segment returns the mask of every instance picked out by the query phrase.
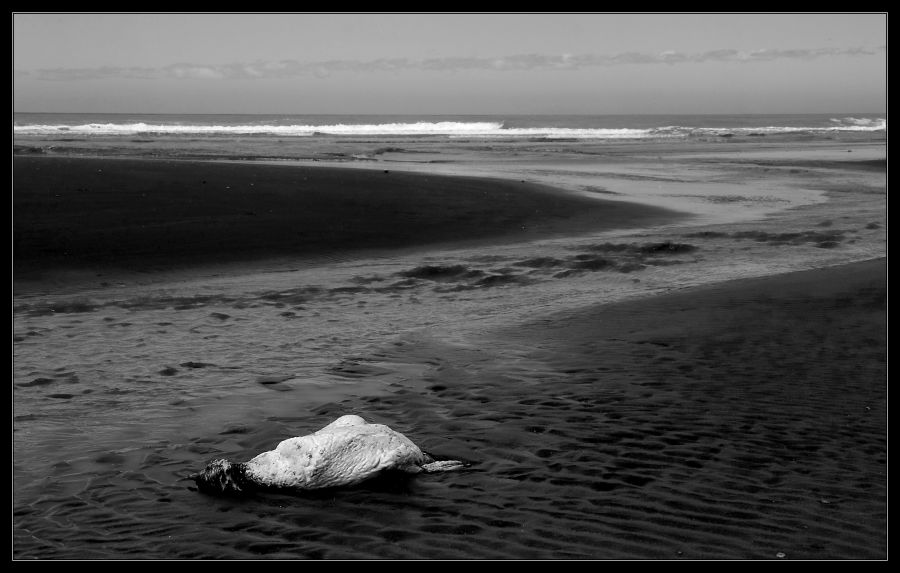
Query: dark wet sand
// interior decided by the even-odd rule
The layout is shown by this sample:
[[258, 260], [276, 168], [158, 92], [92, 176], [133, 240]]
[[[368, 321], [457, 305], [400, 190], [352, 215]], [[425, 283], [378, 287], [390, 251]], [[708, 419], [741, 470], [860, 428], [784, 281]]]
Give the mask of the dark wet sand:
[[[451, 347], [413, 336], [370, 358], [399, 368], [428, 366], [425, 374], [383, 396], [352, 398], [319, 407], [301, 424], [311, 430], [346, 413], [356, 413], [404, 432], [429, 452], [474, 462], [470, 470], [398, 480], [396, 476], [340, 491], [301, 495], [268, 494], [241, 501], [196, 496], [193, 500], [196, 530], [206, 532], [206, 544], [183, 545], [183, 556], [315, 558], [684, 559], [886, 559], [886, 291], [884, 259], [851, 265], [727, 283], [562, 315], [494, 334], [494, 342], [480, 349]], [[252, 428], [240, 436], [220, 436], [205, 445], [219, 451], [263, 451], [299, 429], [285, 419], [283, 436], [263, 435]], [[349, 360], [341, 367], [347, 376], [378, 376], [366, 360]], [[229, 534], [251, 527], [252, 536]]]
[[[600, 529], [618, 530], [616, 542], [607, 544], [598, 530], [597, 557], [776, 558], [780, 552], [792, 559], [883, 559], [887, 557], [886, 485], [887, 393], [886, 348], [886, 260], [882, 259], [850, 265], [726, 283], [559, 316], [507, 333], [531, 347], [566, 378], [521, 398], [511, 411], [520, 413], [522, 429], [541, 428], [529, 441], [529, 451], [547, 463], [521, 472], [519, 479], [530, 483], [541, 473], [548, 482], [583, 490], [593, 512], [583, 520]], [[553, 528], [562, 543], [564, 528]]]
[[620, 202], [599, 201], [576, 196], [545, 186], [506, 180], [438, 176], [371, 170], [156, 160], [16, 156], [14, 160], [13, 224], [15, 269], [19, 275], [59, 266], [140, 270], [279, 257], [344, 255], [361, 250], [510, 241], [658, 223], [677, 217], [672, 211]]
[[[476, 462], [471, 471], [417, 479], [409, 499], [388, 495], [378, 503], [414, 502], [413, 516], [405, 521], [391, 520], [381, 528], [386, 542], [372, 553], [383, 556], [464, 558], [733, 559], [883, 559], [887, 558], [886, 487], [886, 290], [885, 259], [844, 266], [726, 283], [554, 317], [495, 334], [505, 360], [466, 350], [451, 351], [418, 339], [382, 359], [433, 365], [420, 390], [398, 390], [394, 396], [323, 406], [321, 422], [352, 411], [397, 426], [431, 451]], [[517, 366], [514, 354], [540, 359], [546, 368]], [[360, 556], [353, 549], [326, 551], [329, 556]]]
[[[61, 462], [16, 505], [15, 556], [20, 558], [347, 559], [886, 559], [886, 265], [883, 259], [844, 266], [720, 284], [554, 316], [507, 330], [483, 333], [484, 340], [466, 347], [452, 346], [412, 333], [367, 356], [349, 357], [334, 370], [346, 378], [385, 384], [387, 392], [342, 397], [338, 402], [307, 406], [301, 392], [277, 393], [280, 401], [293, 401], [292, 414], [234, 418], [227, 425], [196, 423], [202, 413], [192, 413], [176, 443], [148, 444]], [[200, 495], [183, 479], [217, 456], [243, 461], [289, 437], [308, 433], [349, 412], [391, 426], [434, 454], [473, 462], [469, 470], [401, 479], [394, 475], [352, 488], [308, 494], [264, 493], [240, 500]], [[407, 379], [385, 380], [386, 372], [416, 372]]]

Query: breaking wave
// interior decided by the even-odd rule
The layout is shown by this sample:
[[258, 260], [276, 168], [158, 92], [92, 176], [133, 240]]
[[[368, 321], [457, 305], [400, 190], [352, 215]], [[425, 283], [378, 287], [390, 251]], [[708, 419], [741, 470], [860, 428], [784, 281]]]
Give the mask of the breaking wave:
[[830, 125], [816, 126], [706, 127], [681, 126], [677, 125], [639, 129], [633, 128], [511, 127], [506, 127], [503, 122], [457, 122], [453, 121], [401, 123], [309, 125], [271, 125], [249, 124], [228, 125], [200, 124], [150, 124], [142, 122], [124, 123], [39, 124], [14, 125], [14, 133], [21, 135], [137, 135], [145, 134], [166, 135], [249, 135], [297, 137], [328, 136], [433, 136], [494, 138], [503, 137], [562, 139], [622, 139], [673, 138], [733, 134], [773, 134], [807, 132], [814, 133], [844, 131], [886, 131], [886, 119], [847, 118], [831, 118]]

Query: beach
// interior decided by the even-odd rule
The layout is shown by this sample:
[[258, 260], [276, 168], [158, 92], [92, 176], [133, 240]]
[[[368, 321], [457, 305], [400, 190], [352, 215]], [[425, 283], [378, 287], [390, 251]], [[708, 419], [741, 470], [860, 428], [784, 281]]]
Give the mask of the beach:
[[[128, 559], [887, 559], [886, 144], [881, 135], [850, 133], [827, 138], [713, 135], [686, 142], [406, 137], [300, 138], [287, 146], [275, 138], [173, 140], [147, 137], [123, 146], [121, 138], [19, 137], [14, 162], [13, 371], [14, 557]], [[290, 437], [310, 433], [346, 413], [389, 425], [428, 451], [472, 464], [465, 471], [380, 479], [338, 491], [260, 494], [242, 499], [203, 496], [187, 477], [216, 457], [244, 461]]]

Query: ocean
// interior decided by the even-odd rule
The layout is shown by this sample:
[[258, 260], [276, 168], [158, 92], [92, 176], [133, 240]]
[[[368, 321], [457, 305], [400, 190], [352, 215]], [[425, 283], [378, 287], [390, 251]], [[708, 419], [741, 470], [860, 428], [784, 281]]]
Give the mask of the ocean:
[[53, 114], [15, 113], [13, 134], [69, 137], [97, 135], [177, 135], [190, 136], [213, 135], [249, 135], [295, 137], [338, 136], [431, 136], [484, 138], [615, 139], [674, 139], [721, 135], [831, 134], [845, 132], [885, 132], [887, 123], [884, 114], [843, 113], [839, 114], [750, 115], [544, 115], [476, 116], [342, 115], [217, 115], [139, 114]]

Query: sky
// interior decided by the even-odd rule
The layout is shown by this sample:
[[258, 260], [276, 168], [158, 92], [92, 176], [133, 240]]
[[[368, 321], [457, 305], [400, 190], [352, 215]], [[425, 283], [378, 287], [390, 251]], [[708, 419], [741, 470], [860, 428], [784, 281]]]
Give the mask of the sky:
[[477, 14], [143, 13], [13, 13], [13, 105], [16, 112], [108, 113], [419, 114], [883, 113], [887, 102], [887, 14], [851, 14]]

